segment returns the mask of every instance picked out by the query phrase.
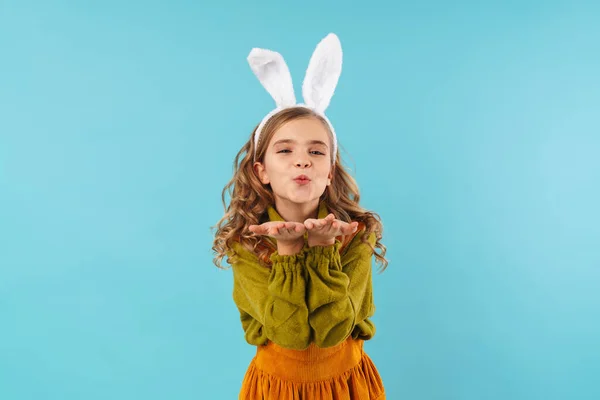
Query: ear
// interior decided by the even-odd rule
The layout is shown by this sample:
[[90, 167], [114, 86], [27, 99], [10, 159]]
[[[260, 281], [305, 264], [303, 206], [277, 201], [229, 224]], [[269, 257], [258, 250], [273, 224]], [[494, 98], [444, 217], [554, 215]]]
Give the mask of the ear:
[[334, 172], [334, 166], [331, 166], [330, 171], [328, 175], [327, 186], [330, 186], [333, 178]]
[[282, 56], [277, 52], [267, 49], [253, 48], [247, 58], [247, 60], [252, 70], [263, 86], [275, 101], [277, 107], [281, 107], [294, 106], [296, 102], [291, 75], [288, 67]]
[[267, 174], [264, 165], [260, 162], [256, 162], [253, 164], [253, 168], [257, 176], [261, 182], [261, 183], [265, 184], [265, 185], [270, 183], [270, 181]]
[[309, 62], [302, 88], [304, 100], [305, 104], [323, 114], [328, 106], [335, 91], [342, 69], [342, 51], [341, 44], [338, 37], [334, 34], [330, 32], [317, 46]]

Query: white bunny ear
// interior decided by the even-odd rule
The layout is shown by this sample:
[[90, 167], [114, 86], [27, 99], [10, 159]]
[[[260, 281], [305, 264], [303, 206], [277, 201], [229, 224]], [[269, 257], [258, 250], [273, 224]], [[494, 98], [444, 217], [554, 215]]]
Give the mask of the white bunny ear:
[[323, 114], [329, 104], [334, 92], [341, 74], [342, 64], [342, 51], [341, 44], [338, 37], [334, 34], [330, 32], [317, 46], [310, 60], [302, 88], [303, 95], [305, 104]]
[[281, 107], [294, 106], [296, 102], [291, 75], [288, 67], [283, 58], [279, 53], [265, 49], [253, 48], [247, 58], [252, 70], [264, 87], [275, 101], [277, 107]]

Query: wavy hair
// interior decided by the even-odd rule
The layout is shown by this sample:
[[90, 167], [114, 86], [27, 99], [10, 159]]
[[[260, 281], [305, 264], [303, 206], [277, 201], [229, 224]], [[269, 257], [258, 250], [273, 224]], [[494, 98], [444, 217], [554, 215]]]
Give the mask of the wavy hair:
[[[326, 121], [310, 109], [302, 107], [286, 108], [273, 116], [264, 126], [255, 154], [254, 137], [257, 127], [253, 131], [249, 139], [235, 157], [233, 165], [234, 173], [232, 178], [223, 189], [221, 197], [225, 211], [224, 215], [212, 229], [216, 229], [212, 249], [215, 255], [213, 261], [217, 267], [222, 268], [223, 258], [227, 256], [227, 264], [232, 264], [235, 258], [231, 246], [234, 241], [241, 243], [244, 247], [258, 255], [263, 264], [270, 265], [269, 255], [275, 248], [272, 240], [266, 237], [253, 235], [248, 229], [249, 225], [262, 223], [268, 221], [267, 208], [274, 204], [274, 197], [270, 187], [261, 183], [253, 168], [254, 161], [263, 161], [269, 143], [275, 132], [287, 122], [302, 118], [315, 118], [321, 121], [326, 128], [331, 140], [332, 134]], [[381, 242], [383, 228], [381, 220], [378, 214], [364, 209], [359, 205], [360, 197], [358, 186], [355, 180], [343, 165], [338, 151], [333, 162], [333, 177], [320, 199], [337, 219], [347, 222], [356, 221], [365, 225], [366, 230], [361, 240], [366, 243], [370, 232], [376, 235], [376, 245], [371, 246], [377, 262], [383, 271], [389, 263], [385, 257], [386, 248]], [[230, 201], [227, 206], [226, 199], [229, 194]]]

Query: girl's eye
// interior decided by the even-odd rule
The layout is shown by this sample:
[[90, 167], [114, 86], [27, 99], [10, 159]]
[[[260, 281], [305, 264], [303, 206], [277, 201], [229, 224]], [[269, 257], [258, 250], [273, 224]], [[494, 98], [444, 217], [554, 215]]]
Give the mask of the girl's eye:
[[277, 151], [277, 153], [287, 153], [292, 152], [288, 149], [284, 149]]
[[311, 154], [318, 155], [323, 155], [325, 154], [319, 151], [311, 151]]

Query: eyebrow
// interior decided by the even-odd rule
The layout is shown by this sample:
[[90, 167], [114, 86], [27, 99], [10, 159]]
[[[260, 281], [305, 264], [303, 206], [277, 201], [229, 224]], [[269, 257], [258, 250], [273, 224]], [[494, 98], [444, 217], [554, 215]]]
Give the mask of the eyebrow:
[[[279, 144], [293, 144], [298, 143], [294, 140], [290, 139], [281, 139], [272, 144], [275, 146]], [[318, 140], [311, 140], [307, 142], [310, 144], [324, 145], [322, 146], [328, 147], [326, 143], [322, 141]]]

